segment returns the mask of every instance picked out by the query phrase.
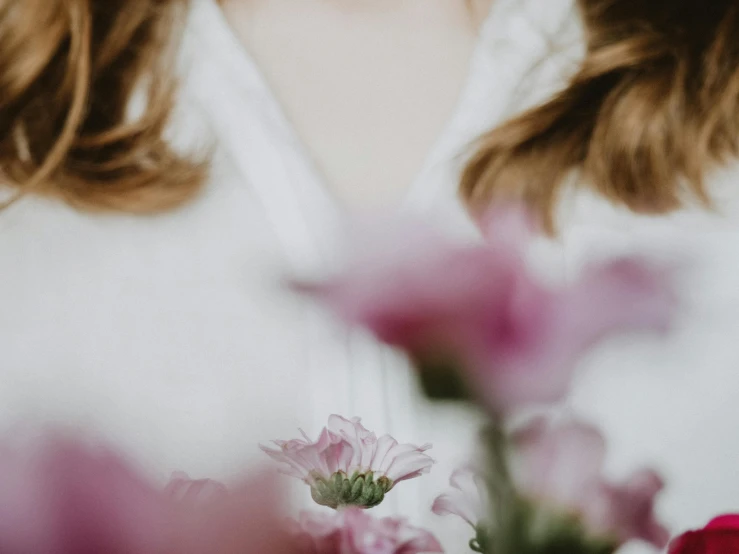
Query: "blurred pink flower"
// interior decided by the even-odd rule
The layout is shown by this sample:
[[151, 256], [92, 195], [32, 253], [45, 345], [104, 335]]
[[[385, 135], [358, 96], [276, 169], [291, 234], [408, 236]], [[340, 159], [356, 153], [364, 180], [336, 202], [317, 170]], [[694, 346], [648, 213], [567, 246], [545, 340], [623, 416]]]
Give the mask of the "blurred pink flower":
[[386, 225], [382, 231], [358, 241], [353, 260], [342, 273], [322, 283], [298, 283], [295, 288], [319, 298], [347, 323], [366, 327], [382, 341], [406, 350], [423, 370], [447, 362], [464, 369], [469, 388], [477, 392], [495, 412], [529, 403], [557, 401], [566, 393], [577, 358], [589, 346], [611, 333], [633, 330], [665, 330], [669, 323], [674, 299], [667, 286], [664, 272], [655, 270], [640, 260], [628, 258], [601, 264], [585, 272], [578, 283], [554, 289], [544, 286], [529, 273], [524, 258], [531, 227], [523, 210], [502, 208], [492, 211], [483, 224], [488, 241], [483, 244], [459, 244], [423, 225]]
[[196, 502], [175, 501], [166, 493], [152, 486], [114, 453], [101, 447], [93, 447], [71, 439], [50, 437], [26, 449], [6, 447], [0, 451], [0, 552], [7, 554], [159, 554], [241, 554], [248, 551], [285, 554], [290, 551], [280, 524], [273, 495], [279, 494], [270, 478], [261, 475], [206, 506]]
[[530, 425], [512, 434], [511, 474], [520, 494], [539, 507], [561, 514], [574, 516], [583, 523], [589, 534], [621, 544], [636, 539], [644, 540], [660, 548], [666, 545], [670, 533], [655, 519], [654, 500], [663, 487], [662, 479], [652, 470], [641, 470], [624, 483], [618, 485], [607, 482], [602, 474], [606, 448], [604, 439], [597, 429], [586, 424], [571, 422], [555, 425], [542, 418], [537, 418]]
[[587, 528], [596, 534], [605, 535], [613, 534], [622, 543], [634, 539], [640, 539], [661, 548], [665, 546], [669, 539], [669, 532], [656, 518], [654, 511], [655, 496], [665, 487], [662, 479], [654, 470], [642, 470], [635, 473], [623, 483], [616, 485], [603, 482], [592, 494], [586, 504], [587, 511], [584, 518]]
[[165, 489], [165, 494], [168, 494], [173, 500], [184, 502], [198, 502], [202, 503], [215, 502], [223, 499], [228, 493], [226, 486], [219, 482], [209, 479], [192, 480], [187, 474], [180, 472], [175, 472]]
[[416, 446], [409, 444], [400, 444], [388, 434], [379, 438], [362, 426], [359, 417], [349, 420], [333, 414], [329, 419], [328, 426], [322, 430], [317, 441], [313, 442], [303, 433], [304, 439], [280, 440], [274, 441], [278, 448], [260, 447], [273, 459], [286, 465], [287, 474], [303, 480], [310, 485], [313, 497], [317, 503], [334, 508], [346, 505], [354, 505], [367, 508], [379, 505], [385, 496], [398, 482], [417, 477], [429, 471], [434, 461], [425, 453], [431, 445]]
[[353, 507], [340, 510], [332, 514], [318, 513], [303, 513], [296, 525], [296, 533], [300, 538], [301, 552], [307, 554], [406, 554], [439, 553], [443, 551], [438, 541], [427, 531], [411, 526], [404, 519], [392, 518], [375, 519], [361, 509]]
[[487, 497], [486, 486], [480, 473], [469, 467], [456, 470], [450, 477], [450, 489], [436, 498], [432, 506], [432, 511], [438, 515], [445, 515], [452, 514], [460, 517], [475, 529], [490, 518], [490, 504]]

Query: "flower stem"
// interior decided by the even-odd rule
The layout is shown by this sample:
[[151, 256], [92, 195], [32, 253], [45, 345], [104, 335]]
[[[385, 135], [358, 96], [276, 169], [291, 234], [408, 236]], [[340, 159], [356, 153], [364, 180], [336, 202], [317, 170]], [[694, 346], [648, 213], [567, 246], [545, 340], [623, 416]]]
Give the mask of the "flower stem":
[[485, 553], [485, 550], [481, 547], [479, 541], [476, 539], [478, 538], [474, 538], [469, 541], [469, 546], [472, 551], [479, 553]]
[[492, 511], [489, 527], [491, 531], [490, 543], [485, 550], [485, 554], [520, 554], [517, 547], [521, 541], [522, 529], [526, 515], [523, 509], [523, 504], [518, 496], [512, 482], [509, 469], [507, 455], [508, 440], [505, 432], [499, 420], [493, 420], [483, 431], [483, 436], [488, 462], [487, 466], [489, 470], [486, 476], [486, 480]]

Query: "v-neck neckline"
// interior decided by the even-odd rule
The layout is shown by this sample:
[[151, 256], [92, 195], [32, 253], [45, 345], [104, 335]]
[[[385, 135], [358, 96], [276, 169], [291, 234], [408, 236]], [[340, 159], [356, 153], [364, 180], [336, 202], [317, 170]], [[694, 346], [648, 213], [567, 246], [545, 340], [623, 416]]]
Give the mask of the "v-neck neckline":
[[[265, 211], [267, 218], [285, 249], [289, 263], [318, 270], [334, 261], [346, 219], [352, 212], [331, 193], [329, 184], [317, 167], [306, 145], [299, 136], [255, 61], [234, 31], [216, 0], [193, 0], [184, 69], [190, 72], [187, 80], [199, 106], [207, 114], [219, 146]], [[549, 19], [539, 17], [539, 0], [494, 0], [481, 28], [470, 62], [465, 84], [452, 114], [400, 202], [385, 210], [398, 213], [430, 214], [440, 208], [442, 201], [449, 204], [453, 212], [463, 211], [456, 193], [460, 168], [466, 151], [477, 137], [503, 120], [512, 108], [529, 73], [551, 49], [551, 35], [560, 24], [573, 0], [550, 0], [558, 5], [545, 13]]]
[[[273, 122], [284, 137], [288, 137], [296, 154], [304, 166], [310, 171], [311, 177], [310, 182], [316, 187], [314, 193], [321, 196], [338, 213], [350, 212], [354, 210], [340, 200], [332, 190], [332, 186], [324, 172], [320, 168], [310, 147], [299, 133], [287, 114], [287, 110], [266, 77], [265, 73], [248, 48], [238, 36], [223, 10], [216, 0], [201, 0], [206, 4], [221, 37], [235, 57], [240, 58], [243, 66], [248, 69], [252, 84], [269, 105]], [[500, 0], [493, 0], [479, 28], [468, 62], [468, 68], [451, 112], [424, 155], [422, 162], [400, 195], [400, 201], [381, 207], [385, 210], [395, 210], [404, 211], [414, 204], [416, 200], [427, 196], [424, 186], [429, 170], [441, 161], [449, 157], [450, 137], [468, 108], [471, 94], [478, 76], [487, 41], [492, 25], [496, 5]]]

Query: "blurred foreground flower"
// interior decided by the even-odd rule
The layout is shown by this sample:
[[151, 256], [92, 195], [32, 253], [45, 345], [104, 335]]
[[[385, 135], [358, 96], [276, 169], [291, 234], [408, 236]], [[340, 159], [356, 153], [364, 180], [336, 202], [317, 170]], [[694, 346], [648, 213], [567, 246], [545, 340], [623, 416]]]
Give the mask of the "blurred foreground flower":
[[598, 430], [588, 425], [575, 422], [554, 425], [540, 417], [525, 428], [515, 433], [512, 438], [512, 455], [510, 464], [513, 481], [520, 495], [526, 500], [541, 528], [541, 537], [555, 536], [562, 529], [567, 530], [568, 522], [581, 528], [587, 540], [606, 546], [604, 551], [611, 552], [630, 540], [642, 540], [663, 549], [669, 537], [667, 530], [657, 521], [653, 510], [655, 497], [663, 487], [663, 482], [657, 474], [649, 470], [639, 471], [624, 483], [618, 485], [607, 482], [603, 476], [605, 442]]
[[293, 551], [287, 541], [274, 498], [280, 492], [268, 475], [258, 475], [229, 493], [213, 497], [207, 503], [190, 501], [186, 495], [175, 500], [170, 493], [153, 487], [113, 452], [69, 439], [52, 437], [25, 449], [4, 448], [0, 453], [0, 552], [7, 554], [237, 554], [253, 553], [286, 554]]
[[296, 532], [300, 537], [300, 552], [306, 554], [406, 554], [439, 553], [443, 551], [438, 541], [427, 531], [411, 526], [404, 519], [392, 518], [376, 519], [359, 508], [351, 507], [332, 513], [303, 513], [296, 525]]
[[349, 420], [333, 414], [329, 419], [328, 426], [322, 430], [317, 441], [313, 442], [304, 433], [304, 439], [280, 440], [274, 441], [278, 448], [261, 447], [271, 458], [288, 466], [286, 473], [303, 480], [310, 485], [313, 498], [318, 504], [334, 508], [345, 506], [373, 507], [381, 503], [385, 496], [398, 482], [417, 477], [429, 471], [434, 461], [425, 453], [431, 445], [418, 446], [399, 443], [388, 434], [379, 438], [362, 426], [359, 417]]
[[220, 501], [229, 494], [227, 488], [222, 483], [209, 479], [192, 480], [187, 474], [180, 472], [175, 472], [166, 487], [164, 492], [177, 501], [199, 503], [203, 504]]
[[731, 554], [739, 551], [739, 514], [730, 514], [715, 518], [704, 529], [686, 532], [670, 543], [669, 554]]
[[[489, 243], [478, 245], [458, 244], [424, 226], [386, 226], [380, 233], [357, 244], [355, 258], [341, 274], [322, 283], [296, 283], [296, 288], [321, 300], [347, 323], [366, 327], [382, 341], [407, 351], [418, 367], [430, 396], [459, 396], [460, 392], [474, 390], [495, 414], [524, 404], [557, 401], [567, 392], [575, 361], [587, 347], [611, 333], [634, 330], [666, 330], [674, 303], [663, 272], [654, 270], [639, 260], [629, 258], [594, 266], [575, 284], [557, 289], [544, 287], [528, 272], [523, 254], [528, 242], [526, 215], [519, 210], [492, 211], [485, 224]], [[454, 391], [455, 380], [461, 377], [462, 391]]]
[[487, 552], [490, 532], [487, 525], [490, 520], [490, 505], [485, 484], [481, 474], [471, 468], [467, 467], [456, 470], [450, 478], [450, 490], [436, 498], [431, 510], [438, 515], [445, 515], [452, 514], [460, 517], [470, 525], [475, 531], [475, 537], [470, 541], [469, 545], [472, 550], [478, 552]]

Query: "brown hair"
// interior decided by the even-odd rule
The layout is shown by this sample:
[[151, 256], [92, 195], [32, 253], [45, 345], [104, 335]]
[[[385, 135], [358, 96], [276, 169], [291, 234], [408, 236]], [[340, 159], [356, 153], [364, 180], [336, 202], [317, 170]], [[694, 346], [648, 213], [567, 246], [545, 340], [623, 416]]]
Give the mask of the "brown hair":
[[553, 214], [560, 189], [574, 168], [581, 171], [580, 181], [615, 202], [640, 212], [661, 213], [680, 207], [686, 200], [684, 189], [708, 205], [704, 176], [711, 166], [739, 153], [739, 1], [727, 0], [578, 0], [586, 31], [587, 51], [584, 61], [565, 89], [543, 104], [523, 113], [482, 137], [464, 173], [460, 190], [474, 207], [481, 206], [496, 197], [516, 198], [532, 206], [550, 232], [554, 228]]
[[[204, 178], [204, 167], [176, 154], [163, 137], [175, 94], [171, 69], [175, 31], [186, 0], [0, 0], [0, 169], [2, 180], [17, 187], [18, 196], [28, 192], [57, 196], [76, 207], [148, 212], [170, 208], [191, 197]], [[142, 114], [133, 120], [129, 114], [131, 96], [140, 92], [147, 98]]]
[[[587, 56], [567, 87], [548, 101], [482, 136], [462, 178], [461, 191], [474, 209], [496, 197], [517, 197], [535, 208], [550, 229], [559, 189], [572, 169], [582, 169], [582, 181], [614, 201], [639, 211], [664, 212], [680, 206], [685, 200], [682, 187], [707, 203], [704, 175], [710, 167], [739, 151], [739, 2], [731, 0], [578, 0], [586, 30]], [[162, 135], [172, 107], [174, 85], [169, 66], [179, 16], [188, 0], [0, 0], [0, 173], [20, 191], [55, 195], [75, 206], [145, 212], [170, 208], [192, 197], [204, 179], [205, 167], [173, 152]], [[143, 114], [133, 122], [126, 117], [130, 98], [145, 85], [149, 100]]]

